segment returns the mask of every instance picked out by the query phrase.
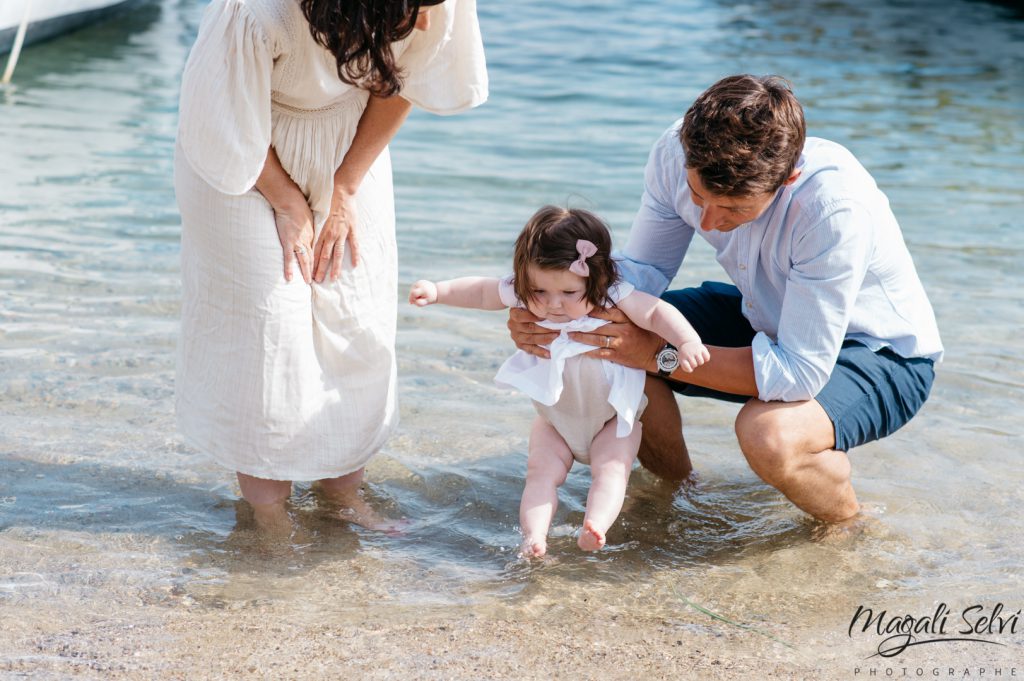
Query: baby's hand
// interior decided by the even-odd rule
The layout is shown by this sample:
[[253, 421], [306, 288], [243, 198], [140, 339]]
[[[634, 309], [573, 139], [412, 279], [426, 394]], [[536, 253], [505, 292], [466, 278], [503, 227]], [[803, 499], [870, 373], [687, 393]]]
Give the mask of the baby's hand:
[[409, 303], [418, 306], [426, 306], [437, 302], [438, 294], [436, 283], [426, 280], [419, 280], [412, 285], [409, 296]]
[[696, 368], [702, 365], [710, 359], [710, 354], [706, 347], [699, 340], [683, 344], [677, 349], [680, 368], [687, 372], [691, 372]]

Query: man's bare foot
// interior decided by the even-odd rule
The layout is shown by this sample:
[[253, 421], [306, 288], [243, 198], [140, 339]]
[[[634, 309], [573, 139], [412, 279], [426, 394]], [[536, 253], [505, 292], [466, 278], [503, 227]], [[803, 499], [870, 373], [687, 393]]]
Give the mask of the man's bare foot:
[[531, 538], [526, 538], [521, 545], [520, 555], [527, 558], [538, 558], [543, 557], [546, 553], [546, 540], [543, 538], [539, 539]]
[[587, 551], [597, 551], [604, 547], [606, 540], [605, 534], [597, 529], [590, 520], [586, 520], [578, 538], [578, 544], [581, 549]]
[[886, 511], [884, 504], [863, 504], [857, 514], [845, 520], [833, 523], [825, 523], [817, 520], [811, 531], [811, 540], [827, 544], [838, 544], [855, 540], [862, 537], [883, 537], [889, 532], [881, 517]]

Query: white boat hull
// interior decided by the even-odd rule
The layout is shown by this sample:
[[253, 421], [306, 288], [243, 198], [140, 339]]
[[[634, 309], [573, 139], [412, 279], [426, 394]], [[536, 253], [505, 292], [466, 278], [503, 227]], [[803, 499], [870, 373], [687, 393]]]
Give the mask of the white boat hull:
[[29, 7], [29, 19], [25, 40], [26, 44], [41, 41], [74, 29], [97, 20], [139, 0], [1, 0], [0, 5], [0, 55], [10, 50], [19, 27], [25, 16], [25, 8]]

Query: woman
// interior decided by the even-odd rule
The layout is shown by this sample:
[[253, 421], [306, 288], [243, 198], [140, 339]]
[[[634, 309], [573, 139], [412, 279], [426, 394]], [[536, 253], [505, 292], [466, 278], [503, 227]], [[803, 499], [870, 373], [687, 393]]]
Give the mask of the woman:
[[206, 12], [183, 75], [174, 183], [182, 216], [182, 331], [176, 381], [178, 423], [187, 442], [237, 473], [242, 495], [251, 504], [261, 527], [283, 526], [292, 480], [319, 480], [324, 495], [350, 511], [355, 522], [366, 521], [366, 509], [358, 496], [364, 466], [397, 425], [395, 344], [397, 278], [391, 169], [387, 146], [414, 104], [434, 113], [456, 113], [484, 102], [488, 86], [474, 0], [214, 0]]

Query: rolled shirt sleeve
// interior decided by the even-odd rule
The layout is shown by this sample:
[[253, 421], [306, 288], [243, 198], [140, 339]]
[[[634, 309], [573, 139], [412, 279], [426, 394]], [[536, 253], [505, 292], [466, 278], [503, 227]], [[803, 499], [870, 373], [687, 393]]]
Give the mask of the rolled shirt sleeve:
[[763, 331], [756, 334], [752, 343], [754, 370], [759, 399], [766, 401], [802, 401], [814, 398], [828, 381], [847, 332], [851, 313], [867, 272], [874, 245], [874, 235], [869, 212], [854, 201], [835, 202], [821, 219], [804, 233], [795, 235], [791, 259], [778, 327], [778, 338], [774, 340]]

